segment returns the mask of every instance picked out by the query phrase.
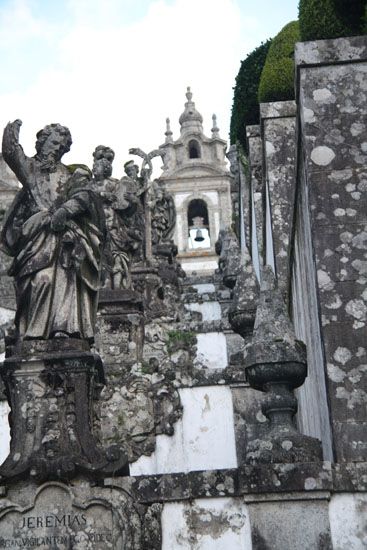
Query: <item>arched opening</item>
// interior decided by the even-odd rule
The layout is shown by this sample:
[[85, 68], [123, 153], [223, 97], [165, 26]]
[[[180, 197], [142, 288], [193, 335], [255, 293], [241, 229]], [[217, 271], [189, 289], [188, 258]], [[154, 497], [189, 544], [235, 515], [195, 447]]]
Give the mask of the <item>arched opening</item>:
[[196, 140], [193, 139], [192, 141], [191, 139], [188, 145], [189, 158], [192, 159], [196, 159], [201, 157], [200, 145], [199, 144]]
[[188, 247], [191, 249], [204, 248], [208, 248], [211, 246], [209, 230], [209, 218], [207, 205], [203, 199], [193, 199], [188, 206], [187, 214], [189, 231], [188, 238]]

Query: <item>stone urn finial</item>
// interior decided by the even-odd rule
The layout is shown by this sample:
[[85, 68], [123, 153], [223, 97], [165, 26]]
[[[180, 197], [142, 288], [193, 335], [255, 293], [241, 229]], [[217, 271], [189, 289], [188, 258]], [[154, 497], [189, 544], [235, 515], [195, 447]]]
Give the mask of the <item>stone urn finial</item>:
[[307, 363], [306, 348], [303, 342], [296, 339], [292, 325], [288, 316], [282, 294], [278, 287], [274, 274], [270, 265], [263, 268], [259, 305], [257, 309], [253, 336], [245, 351], [245, 364], [247, 379], [252, 388], [265, 392], [267, 395], [262, 405], [262, 411], [269, 420], [269, 430], [264, 438], [252, 441], [247, 449], [246, 462], [255, 463], [313, 462], [322, 460], [321, 444], [317, 439], [300, 434], [294, 425], [293, 418], [297, 411], [297, 400], [292, 391], [303, 384], [307, 374]]

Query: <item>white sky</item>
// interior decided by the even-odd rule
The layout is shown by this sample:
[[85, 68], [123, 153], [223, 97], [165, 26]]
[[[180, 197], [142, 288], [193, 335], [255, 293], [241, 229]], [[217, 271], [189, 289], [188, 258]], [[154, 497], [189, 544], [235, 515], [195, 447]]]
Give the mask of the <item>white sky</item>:
[[80, 162], [91, 166], [93, 149], [99, 144], [109, 145], [115, 150], [114, 177], [121, 177], [130, 147], [140, 147], [148, 152], [164, 142], [165, 118], [170, 117], [174, 140], [179, 136], [178, 118], [184, 107], [186, 87], [191, 86], [196, 107], [203, 114], [205, 134], [210, 135], [212, 113], [216, 113], [221, 137], [228, 140], [229, 125], [234, 84], [241, 60], [262, 41], [276, 34], [286, 23], [297, 18], [298, 0], [153, 0], [0, 0], [0, 129], [10, 120], [22, 118], [21, 141], [28, 156], [34, 154], [35, 133], [47, 123], [59, 122], [70, 128], [73, 138], [72, 150], [62, 159], [66, 163]]

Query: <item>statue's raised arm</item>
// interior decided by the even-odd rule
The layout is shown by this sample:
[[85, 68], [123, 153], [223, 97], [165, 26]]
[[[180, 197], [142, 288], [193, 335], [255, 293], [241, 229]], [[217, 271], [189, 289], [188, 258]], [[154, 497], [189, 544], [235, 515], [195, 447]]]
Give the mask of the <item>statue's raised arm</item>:
[[2, 148], [2, 153], [5, 161], [15, 174], [22, 185], [26, 187], [28, 183], [29, 173], [29, 159], [25, 154], [22, 147], [19, 142], [19, 134], [22, 121], [17, 119], [13, 122], [9, 122], [6, 126], [3, 133]]

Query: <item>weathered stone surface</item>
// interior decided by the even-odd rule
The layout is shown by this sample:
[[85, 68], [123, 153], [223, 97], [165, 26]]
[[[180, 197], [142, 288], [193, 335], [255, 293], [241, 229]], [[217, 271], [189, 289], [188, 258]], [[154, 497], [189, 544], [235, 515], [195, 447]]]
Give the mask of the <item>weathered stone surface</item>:
[[[104, 450], [98, 446], [93, 433], [94, 424], [96, 420], [93, 409], [93, 399], [101, 390], [104, 384], [103, 366], [99, 357], [88, 352], [77, 349], [66, 348], [64, 339], [52, 339], [49, 347], [45, 341], [27, 342], [34, 347], [29, 354], [15, 355], [5, 360], [1, 373], [11, 411], [10, 420], [11, 438], [10, 453], [1, 467], [0, 476], [6, 481], [31, 477], [43, 480], [73, 478], [78, 472], [96, 477], [118, 472], [123, 475], [129, 474], [126, 454], [117, 446]], [[57, 346], [64, 348], [62, 352], [48, 349]], [[81, 340], [75, 340], [76, 348], [80, 347]], [[69, 339], [69, 346], [73, 342]]]
[[38, 487], [27, 484], [10, 489], [5, 498], [1, 499], [0, 536], [0, 546], [5, 548], [18, 547], [71, 548], [97, 550], [107, 549], [156, 550], [161, 549], [160, 505], [144, 506], [137, 503], [136, 498], [124, 489], [120, 489], [113, 486], [103, 488], [76, 481], [73, 486], [62, 483], [48, 482]]
[[[260, 110], [264, 166], [264, 177], [268, 187], [271, 214], [272, 236], [272, 246], [274, 253], [275, 268], [279, 285], [284, 293], [287, 291], [288, 279], [289, 250], [293, 214], [295, 191], [295, 171], [296, 137], [295, 133], [296, 123], [296, 106], [294, 101], [283, 101], [285, 102], [266, 103], [261, 105]], [[265, 247], [270, 247], [271, 243], [265, 242]]]
[[298, 188], [297, 214], [293, 250], [292, 281], [292, 317], [297, 338], [305, 342], [307, 347], [308, 375], [304, 384], [296, 391], [299, 402], [297, 418], [298, 425], [302, 433], [316, 437], [322, 441], [324, 459], [332, 461], [333, 455], [330, 414], [328, 406], [326, 385], [324, 369], [324, 354], [321, 329], [321, 320], [319, 316], [316, 280], [316, 273], [314, 268], [313, 251], [309, 213], [308, 191], [306, 186], [302, 184]]
[[105, 225], [98, 198], [91, 189], [90, 172], [84, 167], [67, 167], [61, 163], [62, 156], [70, 149], [71, 137], [69, 129], [58, 124], [50, 124], [37, 133], [36, 155], [30, 158], [25, 155], [19, 142], [20, 120], [15, 120], [4, 128], [2, 148], [4, 159], [17, 176], [23, 187], [12, 205], [1, 234], [1, 240], [6, 252], [14, 258], [8, 274], [14, 276], [16, 286], [17, 314], [15, 319], [16, 337], [49, 339], [61, 335], [93, 340], [96, 310], [105, 231]]
[[[327, 462], [272, 464], [243, 465], [235, 469], [226, 469], [198, 472], [167, 474], [152, 476], [143, 476], [137, 477], [132, 480], [134, 490], [140, 495], [141, 502], [149, 503], [159, 501], [169, 502], [195, 498], [269, 494], [299, 492], [305, 492], [311, 494], [318, 491], [343, 492], [365, 492], [367, 488], [367, 463], [331, 464]], [[119, 478], [115, 481], [119, 486], [125, 484], [125, 478]]]
[[102, 358], [107, 365], [114, 364], [130, 364], [142, 360], [144, 337], [144, 320], [143, 301], [141, 296], [131, 290], [118, 290], [102, 289], [99, 294], [96, 334], [96, 346]]
[[255, 258], [255, 250], [253, 250], [253, 240], [256, 239], [257, 246], [256, 247], [259, 258], [259, 265], [263, 265], [263, 225], [264, 221], [263, 212], [264, 192], [262, 164], [262, 143], [260, 129], [260, 125], [251, 125], [246, 127], [246, 134], [248, 146], [249, 173], [250, 177], [251, 197], [253, 208], [253, 212], [251, 217], [255, 216], [255, 224], [252, 218], [251, 234], [252, 236], [251, 243], [252, 257]]
[[365, 167], [367, 163], [366, 94], [367, 37], [355, 37], [297, 45], [295, 56], [298, 67], [297, 92], [300, 108], [300, 130], [302, 136], [298, 158], [305, 161], [300, 166], [300, 186], [308, 185], [312, 241], [315, 257], [315, 265], [325, 358], [324, 370], [326, 374], [331, 418], [331, 423], [335, 426], [334, 445], [337, 460], [360, 460], [365, 450], [359, 442], [367, 439], [360, 421], [363, 402], [366, 398], [365, 362], [366, 304], [365, 242], [367, 202], [366, 172]]
[[299, 495], [297, 500], [293, 500], [292, 496], [280, 498], [267, 496], [266, 500], [248, 503], [252, 535], [252, 550], [293, 550], [297, 548], [311, 550], [315, 549], [322, 550], [333, 550], [330, 531], [328, 512], [328, 493], [316, 497], [315, 494], [312, 499], [308, 500], [303, 495]]
[[255, 320], [255, 316], [259, 298], [259, 285], [248, 250], [245, 248], [240, 258], [240, 269], [233, 292], [233, 300], [228, 313], [229, 322], [233, 330], [247, 340], [251, 337]]
[[306, 349], [303, 343], [297, 340], [287, 314], [281, 291], [276, 283], [274, 274], [269, 266], [265, 266], [263, 270], [259, 305], [257, 309], [254, 331], [251, 342], [246, 346], [244, 363], [247, 377], [251, 387], [268, 393], [262, 403], [262, 411], [269, 420], [269, 430], [262, 436], [248, 443], [246, 459], [249, 463], [264, 462], [310, 462], [322, 460], [321, 444], [318, 440], [298, 433], [292, 420], [297, 410], [297, 401], [292, 393], [293, 389], [302, 385], [307, 375]]
[[240, 251], [238, 239], [233, 230], [229, 227], [228, 227], [220, 231], [218, 239], [215, 245], [216, 251], [219, 256], [218, 265], [218, 273], [223, 277], [223, 284], [227, 287], [232, 289], [235, 286], [237, 277], [240, 269]]
[[103, 286], [114, 289], [131, 288], [131, 276], [130, 272], [132, 256], [136, 256], [139, 249], [141, 253], [143, 242], [143, 225], [142, 206], [138, 192], [138, 186], [134, 180], [129, 180], [127, 185], [124, 179], [118, 180], [112, 177], [112, 163], [114, 159], [114, 152], [109, 146], [98, 145], [93, 154], [94, 161], [93, 166], [93, 186], [96, 193], [100, 196], [105, 216], [107, 229], [106, 243], [104, 248], [102, 282]]
[[150, 455], [156, 448], [156, 437], [161, 434], [173, 435], [176, 423], [182, 415], [182, 407], [179, 394], [168, 377], [158, 371], [158, 364], [142, 365], [136, 364], [128, 375], [110, 369], [109, 384], [101, 393], [99, 401], [99, 412], [101, 428], [101, 437], [104, 445], [121, 444], [125, 449], [130, 463], [134, 462], [143, 455]]
[[342, 550], [345, 548], [354, 548], [357, 550], [363, 550], [367, 542], [367, 534], [364, 520], [367, 510], [367, 499], [365, 494], [337, 494], [332, 496], [329, 507], [330, 525], [333, 550]]
[[191, 550], [195, 549], [212, 550], [219, 550], [227, 547], [233, 550], [251, 550], [251, 531], [247, 506], [238, 499], [218, 498], [220, 499], [198, 499], [192, 502], [169, 503], [164, 506], [162, 516], [162, 525], [164, 534], [162, 550]]

